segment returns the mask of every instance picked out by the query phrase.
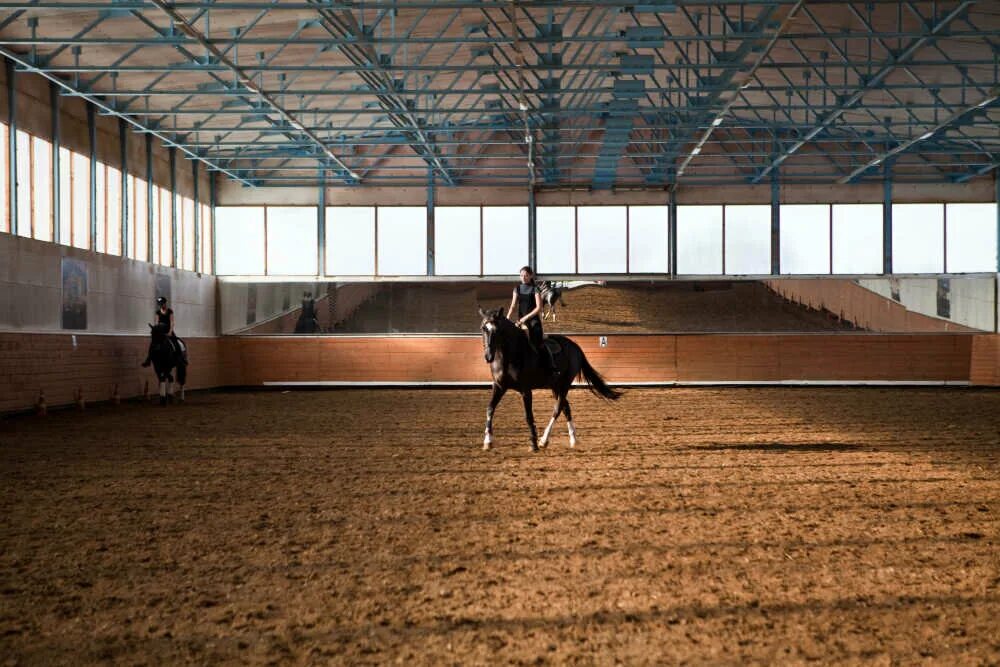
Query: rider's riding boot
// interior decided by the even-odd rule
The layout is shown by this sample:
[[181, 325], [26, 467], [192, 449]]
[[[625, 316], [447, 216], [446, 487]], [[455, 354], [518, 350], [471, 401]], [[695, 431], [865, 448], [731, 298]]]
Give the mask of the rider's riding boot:
[[151, 361], [149, 357], [147, 355], [147, 357], [141, 364], [142, 367], [148, 367], [151, 365]]

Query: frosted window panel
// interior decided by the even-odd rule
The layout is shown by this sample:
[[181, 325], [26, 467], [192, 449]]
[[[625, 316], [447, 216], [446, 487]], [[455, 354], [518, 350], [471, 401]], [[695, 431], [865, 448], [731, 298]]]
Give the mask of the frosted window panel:
[[510, 206], [497, 206], [495, 207], [483, 207], [483, 237], [484, 275], [517, 275], [521, 267], [526, 265], [528, 260], [528, 207]]
[[117, 168], [107, 167], [107, 245], [106, 252], [115, 255], [121, 255], [121, 207], [122, 203], [121, 186], [121, 173]]
[[435, 216], [435, 272], [439, 275], [478, 275], [480, 271], [480, 207], [437, 207], [434, 212]]
[[377, 268], [379, 275], [427, 275], [427, 213], [425, 207], [379, 207], [377, 223], [378, 239], [378, 257]]
[[72, 219], [71, 184], [72, 160], [70, 151], [64, 148], [60, 148], [59, 178], [58, 186], [60, 190], [60, 225], [58, 242], [64, 245], [72, 245]]
[[627, 252], [627, 227], [625, 206], [578, 206], [579, 262], [579, 273], [625, 273]]
[[630, 206], [629, 211], [629, 269], [631, 273], [669, 273], [669, 265], [668, 230], [669, 206]]
[[[182, 267], [186, 270], [192, 271], [196, 270], [195, 261], [195, 205], [192, 199], [185, 197], [181, 199], [181, 205], [183, 250], [183, 258]], [[313, 209], [313, 228], [315, 231], [315, 209]], [[314, 234], [314, 245], [315, 243], [315, 232]]]
[[833, 230], [833, 272], [837, 274], [880, 274], [883, 269], [883, 206], [879, 204], [851, 204], [847, 205], [834, 205], [832, 210]]
[[[7, 169], [0, 167], [0, 232], [9, 232], [9, 191], [7, 179], [8, 175]], [[8, 156], [8, 127], [5, 123], [0, 123], [0, 156]], [[0, 158], [0, 164], [6, 164], [6, 158]]]
[[104, 165], [98, 164], [96, 170], [95, 185], [96, 201], [96, 228], [95, 245], [94, 250], [102, 253], [106, 252], [106, 225], [107, 223], [105, 201], [106, 195], [106, 185], [105, 178], [106, 174]]
[[326, 211], [326, 242], [327, 246], [326, 271], [327, 275], [375, 275], [375, 207], [328, 207]]
[[30, 238], [32, 234], [32, 224], [31, 175], [31, 136], [22, 131], [18, 130], [16, 136], [17, 163], [16, 168], [17, 212], [17, 229], [18, 235]]
[[89, 165], [90, 161], [88, 157], [80, 154], [71, 152], [72, 176], [71, 180], [72, 198], [65, 198], [63, 205], [72, 207], [72, 215], [73, 229], [72, 236], [74, 247], [89, 249], [90, 213], [89, 180], [90, 182]]
[[212, 274], [213, 270], [212, 263], [213, 243], [213, 239], [211, 223], [211, 210], [209, 206], [201, 204], [200, 222], [202, 226], [201, 245], [201, 272], [207, 274]]
[[782, 274], [826, 274], [830, 272], [830, 205], [809, 205], [781, 205], [780, 210], [780, 268]]
[[33, 142], [33, 160], [35, 201], [34, 202], [34, 237], [39, 240], [48, 241], [53, 241], [53, 214], [52, 203], [53, 199], [52, 166], [52, 146], [49, 142], [35, 137]]
[[160, 263], [165, 266], [174, 266], [173, 255], [174, 251], [173, 226], [172, 212], [173, 208], [173, 197], [169, 190], [165, 188], [159, 188], [160, 244]]
[[576, 272], [576, 217], [575, 207], [540, 207], [536, 209], [538, 263], [536, 270], [542, 274], [564, 274]]
[[735, 275], [771, 274], [771, 205], [735, 205], [725, 207], [725, 273]]
[[894, 204], [892, 208], [893, 273], [942, 273], [944, 269], [944, 204]]
[[160, 219], [161, 215], [160, 190], [158, 186], [152, 185], [151, 213], [152, 221], [151, 226], [152, 248], [152, 254], [150, 261], [154, 263], [161, 263], [161, 255], [160, 251], [162, 240], [162, 229]]
[[135, 251], [134, 258], [139, 260], [148, 261], [149, 228], [148, 185], [143, 179], [133, 177], [134, 185], [130, 190], [134, 205], [132, 209], [133, 213], [132, 228], [133, 247]]
[[722, 274], [722, 206], [677, 206], [677, 245], [678, 265], [677, 270], [678, 274], [699, 275]]
[[317, 275], [317, 209], [313, 207], [267, 207], [267, 270], [269, 275]]
[[263, 207], [217, 207], [216, 214], [217, 274], [222, 275], [263, 275], [265, 271], [265, 227]]
[[997, 272], [997, 203], [975, 203], [973, 204], [948, 204], [946, 212], [947, 234], [947, 270], [951, 273], [976, 272]]

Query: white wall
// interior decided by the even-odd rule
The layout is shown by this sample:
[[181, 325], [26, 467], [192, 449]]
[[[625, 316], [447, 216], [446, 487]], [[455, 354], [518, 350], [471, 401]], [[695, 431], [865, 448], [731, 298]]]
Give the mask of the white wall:
[[[997, 277], [991, 275], [985, 277], [955, 277], [950, 279], [949, 301], [950, 305], [950, 316], [946, 318], [938, 316], [937, 303], [938, 281], [933, 278], [899, 278], [899, 303], [909, 310], [933, 317], [988, 331], [998, 331], [996, 300], [996, 289]], [[891, 298], [892, 288], [890, 279], [858, 279], [860, 285], [887, 298]]]

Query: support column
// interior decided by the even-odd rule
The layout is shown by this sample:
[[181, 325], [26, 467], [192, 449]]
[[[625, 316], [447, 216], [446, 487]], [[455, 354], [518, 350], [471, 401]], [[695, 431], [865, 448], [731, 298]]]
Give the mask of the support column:
[[13, 61], [5, 60], [7, 88], [8, 110], [8, 184], [9, 218], [11, 235], [18, 235], [17, 171], [16, 118], [17, 97], [15, 81], [16, 71]]
[[152, 155], [152, 135], [147, 133], [145, 136], [146, 158], [145, 173], [146, 177], [147, 217], [146, 223], [147, 227], [147, 260], [151, 263], [155, 263], [157, 258], [153, 258], [153, 242], [154, 238], [153, 219], [153, 178]]
[[433, 166], [428, 166], [428, 178], [426, 212], [427, 259], [426, 275], [431, 276], [435, 275], [435, 183], [434, 170]]
[[178, 254], [178, 231], [177, 208], [176, 179], [176, 149], [171, 146], [168, 150], [171, 212], [171, 266], [179, 269]]
[[671, 278], [677, 277], [677, 212], [676, 189], [670, 187], [668, 202], [668, 271]]
[[201, 215], [199, 197], [199, 160], [192, 160], [193, 191], [194, 207], [193, 217], [194, 229], [194, 271], [201, 274]]
[[528, 264], [533, 270], [537, 271], [537, 216], [536, 195], [534, 187], [529, 187], [528, 212]]
[[121, 231], [122, 257], [129, 257], [130, 241], [128, 224], [129, 210], [128, 175], [127, 124], [123, 118], [118, 118], [118, 131], [120, 152], [121, 184], [120, 188], [122, 200], [120, 211], [120, 225]]
[[57, 86], [50, 82], [49, 87], [49, 97], [51, 116], [52, 152], [52, 169], [51, 173], [52, 191], [53, 239], [55, 243], [61, 243], [61, 210], [62, 204], [60, 182], [60, 153], [61, 139], [60, 102], [61, 98]]
[[887, 275], [893, 273], [893, 262], [892, 243], [893, 239], [892, 228], [892, 159], [887, 159], [884, 163], [883, 170], [884, 178], [883, 183], [884, 187], [883, 194], [883, 274]]
[[89, 144], [89, 246], [89, 250], [106, 252], [106, 248], [100, 249], [97, 246], [97, 142], [95, 107], [87, 101], [86, 106], [86, 114]]
[[779, 168], [776, 168], [771, 171], [771, 198], [770, 202], [771, 208], [771, 274], [776, 276], [781, 274], [780, 257], [780, 195]]
[[326, 206], [326, 169], [320, 170], [320, 180], [318, 196], [317, 225], [317, 275], [320, 276], [326, 275], [326, 247], [327, 243], [326, 232], [326, 216], [325, 212]]

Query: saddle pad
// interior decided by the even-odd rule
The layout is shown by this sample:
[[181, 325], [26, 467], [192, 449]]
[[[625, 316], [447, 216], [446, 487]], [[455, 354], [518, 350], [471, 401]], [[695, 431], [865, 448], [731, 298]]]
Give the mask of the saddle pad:
[[547, 337], [544, 341], [545, 346], [553, 356], [560, 354], [562, 351], [562, 347], [558, 341]]

